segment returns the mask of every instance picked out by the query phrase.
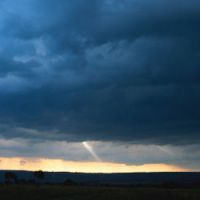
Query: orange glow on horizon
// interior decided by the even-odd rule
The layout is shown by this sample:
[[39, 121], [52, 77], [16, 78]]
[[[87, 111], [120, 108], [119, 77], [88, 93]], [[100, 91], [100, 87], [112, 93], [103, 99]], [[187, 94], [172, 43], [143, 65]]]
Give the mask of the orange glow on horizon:
[[133, 165], [129, 165], [122, 163], [100, 162], [89, 162], [71, 161], [67, 161], [59, 159], [34, 158], [7, 158], [3, 157], [5, 158], [0, 158], [0, 169], [3, 170], [23, 170], [32, 171], [39, 170], [48, 171], [61, 172], [59, 171], [66, 172], [78, 172], [99, 173], [97, 172], [104, 173], [115, 173], [120, 172], [124, 173], [129, 172], [180, 172], [191, 171], [191, 170], [174, 165], [164, 164], [155, 164]]

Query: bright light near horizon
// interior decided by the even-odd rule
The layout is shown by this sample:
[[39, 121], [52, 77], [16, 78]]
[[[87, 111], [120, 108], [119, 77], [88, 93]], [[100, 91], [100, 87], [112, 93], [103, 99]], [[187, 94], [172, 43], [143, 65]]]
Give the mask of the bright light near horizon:
[[178, 172], [191, 171], [191, 170], [174, 165], [162, 164], [155, 164], [133, 165], [129, 165], [122, 163], [100, 162], [82, 162], [68, 161], [57, 159], [32, 158], [0, 158], [0, 169], [3, 170], [25, 170], [32, 171], [39, 170], [50, 171], [61, 172], [59, 171], [68, 172], [76, 172], [99, 173], [115, 173], [119, 172], [123, 173], [128, 172]]
[[94, 150], [93, 147], [88, 143], [90, 142], [85, 142], [87, 141], [83, 142], [82, 143], [85, 148], [96, 161], [103, 161], [101, 159]]

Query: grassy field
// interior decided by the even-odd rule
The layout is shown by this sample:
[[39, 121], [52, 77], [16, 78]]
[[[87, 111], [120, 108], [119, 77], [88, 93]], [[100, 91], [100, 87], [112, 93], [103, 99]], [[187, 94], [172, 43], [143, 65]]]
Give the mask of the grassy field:
[[0, 199], [5, 200], [11, 200], [15, 199], [24, 200], [67, 200], [98, 200], [102, 199], [103, 200], [113, 200], [111, 199], [118, 200], [200, 200], [200, 189], [175, 189], [153, 188], [122, 188], [116, 187], [118, 188], [104, 187], [84, 187], [50, 186], [41, 186], [39, 189], [35, 186], [0, 186]]

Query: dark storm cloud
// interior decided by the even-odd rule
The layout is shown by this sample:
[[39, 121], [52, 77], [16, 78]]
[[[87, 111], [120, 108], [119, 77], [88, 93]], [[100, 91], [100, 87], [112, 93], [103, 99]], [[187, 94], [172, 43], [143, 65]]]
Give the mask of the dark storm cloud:
[[30, 76], [33, 76], [34, 74], [34, 70], [33, 72], [34, 67], [37, 67], [39, 63], [31, 61], [25, 63], [18, 61], [10, 60], [9, 58], [1, 57], [0, 58], [0, 77], [4, 77], [10, 74], [18, 76], [23, 76], [28, 78], [30, 74]]
[[200, 20], [200, 3], [194, 0], [185, 2], [179, 1], [139, 1], [123, 0], [119, 1], [109, 0], [102, 1], [94, 0], [83, 1], [79, 0], [71, 1], [28, 1], [18, 0], [14, 2], [8, 0], [1, 4], [2, 16], [0, 29], [2, 45], [0, 52], [0, 106], [1, 134], [6, 137], [45, 138], [73, 140], [106, 140], [137, 141], [145, 143], [188, 143], [199, 142], [200, 120], [200, 111], [199, 107], [200, 97], [200, 67], [200, 30], [199, 26]]

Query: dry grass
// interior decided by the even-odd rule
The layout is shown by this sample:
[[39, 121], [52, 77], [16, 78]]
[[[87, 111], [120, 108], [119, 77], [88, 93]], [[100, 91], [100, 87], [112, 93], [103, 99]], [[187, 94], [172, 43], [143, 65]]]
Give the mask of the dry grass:
[[125, 188], [115, 187], [117, 188], [111, 187], [78, 187], [56, 186], [42, 186], [38, 188], [34, 186], [0, 186], [0, 198], [3, 200], [19, 199], [20, 200], [80, 200], [113, 200], [111, 199], [118, 200], [200, 200], [200, 189], [175, 189], [153, 188]]

